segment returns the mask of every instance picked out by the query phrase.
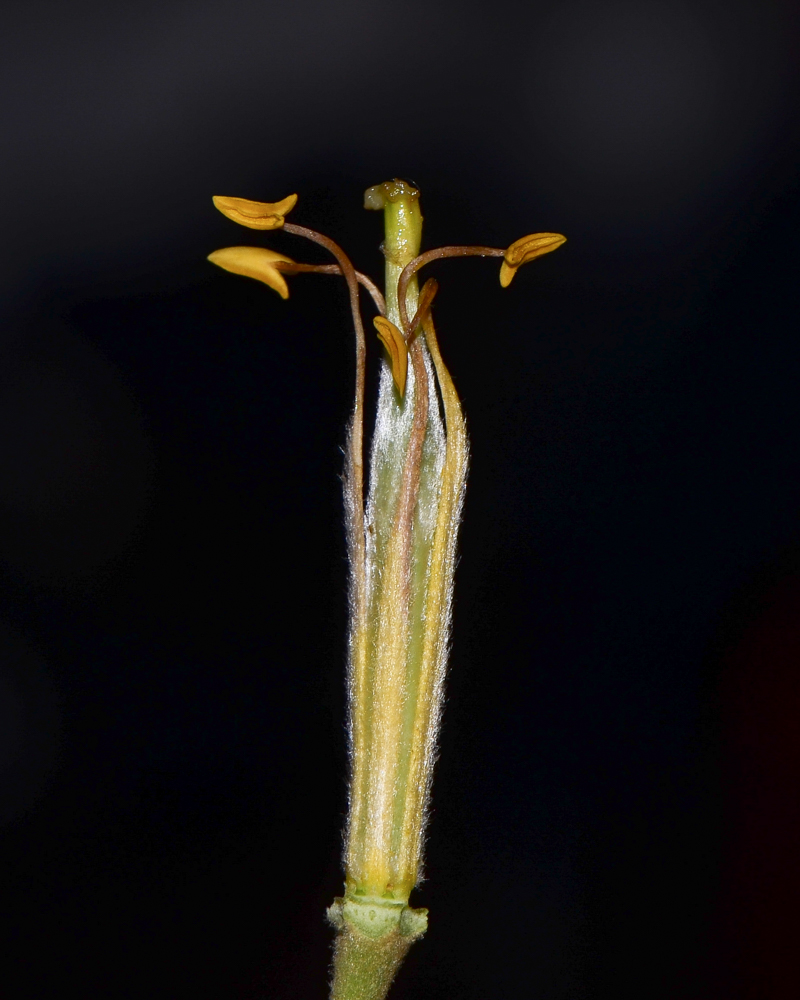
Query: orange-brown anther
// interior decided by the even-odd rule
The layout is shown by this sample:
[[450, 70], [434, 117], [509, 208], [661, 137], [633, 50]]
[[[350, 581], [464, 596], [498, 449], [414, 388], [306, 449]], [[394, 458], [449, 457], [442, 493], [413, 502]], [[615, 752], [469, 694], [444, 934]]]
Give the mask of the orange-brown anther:
[[241, 198], [222, 196], [213, 196], [213, 203], [218, 210], [233, 221], [252, 229], [267, 230], [279, 228], [284, 225], [284, 218], [293, 208], [297, 201], [297, 194], [292, 194], [276, 203], [264, 203]]
[[550, 233], [537, 233], [523, 237], [511, 244], [505, 252], [500, 274], [500, 282], [503, 287], [507, 287], [511, 282], [517, 270], [521, 265], [547, 253], [554, 251], [566, 241], [566, 237], [560, 234]]
[[236, 246], [217, 250], [208, 256], [209, 261], [230, 272], [251, 277], [264, 283], [275, 290], [284, 299], [289, 298], [289, 292], [285, 279], [276, 266], [278, 263], [295, 264], [292, 260], [286, 256], [265, 248], [258, 247]]
[[373, 318], [373, 322], [379, 338], [389, 354], [393, 379], [401, 397], [403, 397], [407, 378], [408, 358], [408, 349], [404, 338], [400, 330], [392, 323], [383, 316]]

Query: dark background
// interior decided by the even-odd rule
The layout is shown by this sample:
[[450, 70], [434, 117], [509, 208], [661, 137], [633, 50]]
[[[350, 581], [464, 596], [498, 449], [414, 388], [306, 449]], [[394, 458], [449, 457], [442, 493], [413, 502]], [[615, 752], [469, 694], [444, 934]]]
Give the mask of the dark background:
[[0, 845], [3, 873], [2, 997], [323, 998], [330, 937], [321, 913], [342, 885], [338, 859], [345, 801], [344, 703], [345, 569], [338, 476], [352, 384], [352, 343], [344, 289], [333, 278], [294, 277], [287, 304], [258, 284], [213, 270], [204, 256], [226, 244], [261, 242], [308, 261], [325, 259], [283, 234], [249, 235], [212, 210], [212, 193], [271, 200], [299, 192], [293, 220], [328, 232], [371, 276], [380, 277], [381, 217], [361, 210], [363, 188], [397, 175], [422, 188], [427, 247], [458, 242], [504, 245], [533, 230], [564, 231], [570, 242], [499, 289], [496, 263], [473, 260], [437, 264], [439, 338], [467, 410], [473, 454], [458, 576], [451, 675], [427, 856], [429, 878], [413, 899], [431, 908], [431, 932], [413, 951], [392, 995], [399, 998], [785, 998], [797, 996], [798, 662], [800, 655], [800, 395], [797, 11], [789, 0], [648, 0], [479, 3], [239, 2], [29, 3], [5, 13], [0, 45], [3, 229], [0, 287]]

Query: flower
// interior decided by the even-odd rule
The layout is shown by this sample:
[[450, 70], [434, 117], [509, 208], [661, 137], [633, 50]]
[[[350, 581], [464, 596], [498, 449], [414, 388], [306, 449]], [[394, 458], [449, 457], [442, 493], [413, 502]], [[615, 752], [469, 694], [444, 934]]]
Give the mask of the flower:
[[[468, 447], [465, 420], [454, 384], [442, 358], [431, 312], [438, 285], [432, 278], [419, 290], [417, 274], [425, 265], [446, 257], [475, 256], [502, 257], [500, 284], [507, 287], [520, 265], [562, 245], [563, 235], [539, 232], [516, 241], [506, 250], [482, 246], [450, 246], [420, 253], [422, 220], [417, 189], [398, 179], [367, 189], [364, 207], [384, 211], [385, 298], [370, 279], [356, 270], [338, 245], [314, 230], [284, 221], [297, 199], [294, 194], [276, 204], [217, 197], [213, 202], [229, 219], [253, 229], [278, 229], [321, 245], [334, 256], [336, 264], [302, 264], [274, 251], [253, 247], [230, 247], [211, 253], [208, 260], [229, 271], [258, 279], [288, 298], [284, 273], [311, 272], [342, 275], [347, 282], [356, 338], [355, 398], [345, 453], [344, 497], [350, 571], [350, 612], [348, 680], [350, 764], [349, 807], [345, 845], [345, 892], [328, 911], [337, 932], [332, 1000], [382, 1000], [409, 946], [427, 928], [427, 910], [409, 907], [409, 897], [419, 878], [448, 657], [457, 538], [466, 481]], [[360, 312], [359, 285], [367, 289], [377, 310], [373, 323], [384, 349], [366, 495], [363, 454], [366, 341]]]

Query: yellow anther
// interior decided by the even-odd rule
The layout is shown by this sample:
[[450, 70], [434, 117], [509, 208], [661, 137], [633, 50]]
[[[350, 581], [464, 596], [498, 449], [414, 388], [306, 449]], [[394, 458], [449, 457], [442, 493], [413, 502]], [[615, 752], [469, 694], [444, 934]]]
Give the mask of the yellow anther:
[[521, 265], [547, 253], [554, 251], [566, 241], [566, 237], [560, 234], [550, 233], [537, 233], [523, 237], [511, 244], [505, 252], [500, 274], [500, 282], [503, 287], [507, 287], [511, 282], [517, 270]]
[[379, 338], [389, 354], [393, 379], [401, 397], [403, 397], [406, 383], [408, 364], [408, 349], [404, 338], [400, 330], [391, 322], [384, 317], [376, 316], [373, 321]]
[[279, 228], [284, 225], [284, 217], [290, 212], [297, 202], [297, 194], [292, 194], [276, 203], [265, 203], [239, 198], [223, 196], [213, 196], [214, 206], [227, 217], [236, 222], [249, 228], [261, 230], [269, 230]]
[[208, 256], [209, 261], [230, 272], [251, 277], [264, 283], [276, 291], [284, 299], [288, 298], [289, 292], [285, 279], [275, 265], [279, 262], [294, 264], [292, 260], [286, 256], [265, 248], [242, 246], [235, 246], [217, 250]]

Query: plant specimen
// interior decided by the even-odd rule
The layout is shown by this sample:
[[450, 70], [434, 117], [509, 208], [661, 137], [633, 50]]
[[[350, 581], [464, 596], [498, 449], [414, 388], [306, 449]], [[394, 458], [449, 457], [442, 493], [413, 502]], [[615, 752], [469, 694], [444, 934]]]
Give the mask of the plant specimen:
[[[230, 219], [253, 230], [282, 230], [319, 244], [331, 253], [336, 264], [304, 264], [264, 247], [233, 246], [213, 252], [208, 259], [226, 270], [260, 280], [287, 299], [286, 275], [307, 272], [342, 275], [348, 286], [356, 340], [355, 401], [345, 449], [344, 500], [350, 569], [350, 614], [348, 682], [350, 771], [348, 820], [345, 841], [345, 889], [327, 913], [337, 931], [331, 992], [333, 1000], [382, 1000], [410, 945], [427, 928], [427, 910], [409, 907], [409, 896], [420, 877], [421, 859], [448, 655], [456, 541], [466, 477], [468, 450], [464, 417], [453, 382], [440, 354], [431, 308], [439, 285], [432, 277], [419, 290], [417, 274], [427, 263], [450, 256], [501, 257], [500, 282], [506, 288], [521, 265], [559, 247], [566, 239], [559, 234], [539, 233], [523, 237], [504, 249], [481, 246], [449, 246], [420, 253], [422, 220], [417, 189], [397, 179], [367, 189], [364, 207], [385, 211], [385, 297], [371, 280], [356, 270], [338, 245], [316, 231], [285, 221], [298, 200], [295, 194], [273, 204], [228, 197], [214, 197], [215, 206]], [[372, 322], [385, 351], [380, 378], [377, 416], [371, 445], [366, 500], [363, 442], [366, 340], [360, 311], [359, 284], [369, 293], [377, 313]]]

